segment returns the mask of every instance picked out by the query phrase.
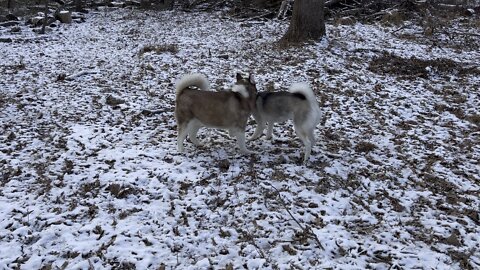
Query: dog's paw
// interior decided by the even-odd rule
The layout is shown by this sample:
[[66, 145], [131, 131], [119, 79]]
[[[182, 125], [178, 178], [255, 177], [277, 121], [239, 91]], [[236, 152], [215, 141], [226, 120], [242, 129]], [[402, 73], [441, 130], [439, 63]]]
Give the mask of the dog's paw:
[[259, 138], [261, 136], [256, 136], [249, 138], [248, 141], [253, 141]]
[[203, 147], [204, 145], [204, 143], [200, 141], [192, 141], [193, 144], [198, 147]]
[[246, 149], [239, 151], [244, 155], [249, 155], [256, 154], [256, 152]]

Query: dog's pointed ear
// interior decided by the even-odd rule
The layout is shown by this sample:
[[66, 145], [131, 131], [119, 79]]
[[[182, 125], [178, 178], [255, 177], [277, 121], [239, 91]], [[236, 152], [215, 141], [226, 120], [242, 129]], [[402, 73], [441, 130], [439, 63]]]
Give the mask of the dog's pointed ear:
[[237, 81], [239, 81], [243, 79], [241, 74], [239, 73], [237, 73], [236, 76]]
[[254, 78], [253, 74], [250, 74], [249, 78], [249, 82], [252, 84], [256, 84], [255, 78]]

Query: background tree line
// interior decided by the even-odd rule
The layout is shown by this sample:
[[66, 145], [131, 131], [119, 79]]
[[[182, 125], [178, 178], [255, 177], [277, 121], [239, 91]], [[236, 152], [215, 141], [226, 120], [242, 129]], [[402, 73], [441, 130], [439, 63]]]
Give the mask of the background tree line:
[[[226, 6], [236, 8], [239, 12], [243, 12], [247, 14], [252, 11], [269, 10], [276, 14], [281, 8], [281, 6], [286, 4], [291, 6], [294, 0], [199, 0], [48, 0], [52, 5], [56, 3], [76, 8], [88, 8], [103, 5], [110, 5], [114, 2], [129, 2], [144, 8], [161, 9], [174, 7], [188, 9], [201, 7], [208, 8], [222, 7]], [[335, 11], [339, 9], [345, 9], [348, 7], [354, 7], [358, 9], [362, 7], [374, 7], [372, 6], [392, 7], [400, 5], [406, 5], [420, 2], [433, 7], [450, 9], [454, 7], [474, 7], [480, 5], [480, 0], [428, 0], [424, 1], [406, 0], [325, 0], [325, 15], [329, 16], [331, 11]], [[25, 12], [29, 10], [33, 10], [40, 5], [44, 4], [46, 0], [0, 0], [0, 15], [4, 15], [8, 13]]]
[[[429, 29], [435, 29], [434, 18], [444, 12], [480, 13], [480, 0], [428, 0], [424, 1], [406, 0], [277, 0], [141, 0], [10, 0], [0, 0], [0, 15], [12, 14], [17, 16], [42, 11], [45, 16], [41, 34], [49, 22], [48, 16], [49, 10], [53, 9], [57, 12], [62, 9], [80, 12], [88, 12], [89, 9], [101, 6], [122, 7], [133, 6], [139, 8], [157, 10], [173, 9], [190, 10], [201, 10], [205, 11], [229, 8], [232, 15], [245, 18], [266, 19], [277, 18], [281, 19], [290, 18], [290, 24], [287, 32], [280, 41], [280, 45], [287, 45], [310, 40], [318, 40], [325, 35], [325, 18], [340, 18], [344, 21], [371, 21], [395, 18], [399, 20], [409, 20], [416, 19], [423, 24], [430, 24]], [[8, 19], [0, 19], [0, 22]]]

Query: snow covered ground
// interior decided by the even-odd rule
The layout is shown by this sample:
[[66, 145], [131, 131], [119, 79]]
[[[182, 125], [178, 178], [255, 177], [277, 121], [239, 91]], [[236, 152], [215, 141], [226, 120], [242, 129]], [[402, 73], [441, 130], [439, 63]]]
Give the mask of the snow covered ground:
[[[218, 13], [149, 12], [123, 9], [106, 9], [88, 14], [86, 23], [64, 25], [44, 36], [35, 35], [27, 28], [16, 34], [0, 28], [0, 36], [13, 38], [13, 43], [0, 43], [0, 269], [326, 269], [472, 269], [480, 267], [480, 75], [479, 37], [473, 34], [472, 19], [457, 19], [447, 31], [431, 38], [423, 36], [421, 27], [385, 27], [377, 25], [327, 25], [328, 40], [282, 51], [273, 44], [286, 30], [288, 21], [243, 21]], [[325, 118], [316, 130], [317, 141], [309, 165], [301, 166], [302, 144], [295, 136], [291, 123], [276, 126], [272, 143], [263, 137], [246, 145], [258, 153], [249, 157], [240, 155], [234, 141], [222, 130], [201, 129], [199, 136], [206, 144], [200, 149], [186, 142], [187, 155], [176, 153], [176, 128], [174, 116], [174, 82], [185, 73], [203, 72], [218, 90], [232, 85], [237, 71], [255, 73], [259, 90], [280, 90], [297, 81], [309, 81], [316, 93]], [[251, 119], [246, 136], [252, 135], [256, 123]]]

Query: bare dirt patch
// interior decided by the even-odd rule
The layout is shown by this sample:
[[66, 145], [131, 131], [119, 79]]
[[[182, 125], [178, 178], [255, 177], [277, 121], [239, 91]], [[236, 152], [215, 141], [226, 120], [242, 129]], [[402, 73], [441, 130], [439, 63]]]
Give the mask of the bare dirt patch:
[[465, 64], [454, 61], [450, 59], [441, 58], [424, 60], [416, 57], [407, 58], [403, 58], [390, 53], [384, 53], [384, 54], [372, 60], [369, 65], [369, 70], [376, 73], [387, 75], [387, 74], [394, 75], [407, 79], [424, 78], [426, 79], [435, 75], [444, 77], [451, 75], [463, 76], [474, 75], [480, 75], [480, 69], [478, 65], [470, 64]]

